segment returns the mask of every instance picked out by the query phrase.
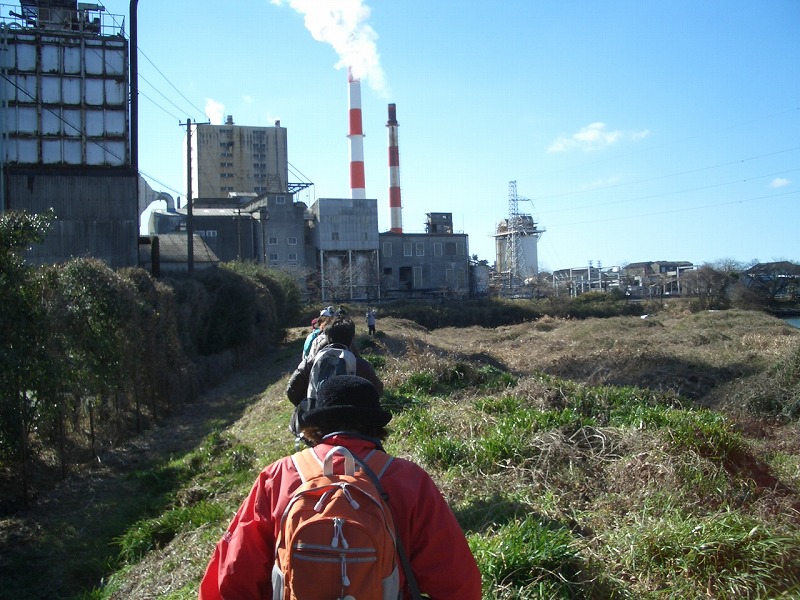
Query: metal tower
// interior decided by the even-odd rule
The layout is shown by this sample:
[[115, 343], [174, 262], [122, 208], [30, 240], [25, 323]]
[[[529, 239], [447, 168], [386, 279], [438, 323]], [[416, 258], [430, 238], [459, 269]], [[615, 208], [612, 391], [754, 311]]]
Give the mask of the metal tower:
[[538, 262], [537, 243], [544, 229], [537, 226], [531, 215], [520, 212], [520, 202], [533, 202], [518, 195], [516, 181], [509, 181], [508, 216], [497, 227], [495, 235], [496, 241], [496, 269], [495, 280], [504, 294], [518, 294], [525, 285], [538, 274]]
[[520, 237], [522, 234], [522, 225], [519, 210], [519, 198], [517, 192], [516, 180], [509, 182], [508, 215], [509, 215], [505, 265], [509, 275], [508, 282], [511, 287], [516, 287], [521, 283], [520, 279], [526, 271], [525, 251], [520, 247]]

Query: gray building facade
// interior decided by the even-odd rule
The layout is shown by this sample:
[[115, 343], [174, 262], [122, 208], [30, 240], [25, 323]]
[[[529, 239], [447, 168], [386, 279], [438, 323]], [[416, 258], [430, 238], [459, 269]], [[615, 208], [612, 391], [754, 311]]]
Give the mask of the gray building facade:
[[379, 245], [377, 199], [325, 198], [314, 203], [310, 209], [310, 244], [315, 251], [316, 261], [310, 264], [316, 272], [320, 298], [324, 301], [363, 300], [379, 299], [380, 295], [379, 262], [378, 253]]
[[0, 210], [23, 210], [37, 214], [53, 208], [56, 218], [43, 243], [26, 252], [26, 260], [39, 264], [63, 262], [75, 257], [100, 258], [113, 268], [137, 265], [138, 217], [137, 174], [131, 163], [128, 110], [128, 42], [117, 24], [125, 21], [117, 15], [107, 15], [99, 6], [75, 2], [41, 0], [21, 3], [19, 11], [0, 16], [3, 35], [3, 50], [0, 57], [0, 123], [2, 184], [0, 188]]
[[401, 233], [385, 232], [380, 234], [380, 253], [381, 287], [384, 296], [416, 298], [430, 296], [467, 296], [470, 290], [469, 276], [470, 268], [468, 237], [465, 233], [453, 233], [452, 213], [427, 213], [426, 233]]

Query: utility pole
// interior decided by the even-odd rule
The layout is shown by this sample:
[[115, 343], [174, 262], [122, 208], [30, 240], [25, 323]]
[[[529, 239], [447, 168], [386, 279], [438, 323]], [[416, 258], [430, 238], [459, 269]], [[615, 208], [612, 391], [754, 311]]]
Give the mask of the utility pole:
[[192, 133], [191, 126], [191, 119], [187, 118], [186, 124], [187, 130], [187, 252], [188, 254], [187, 259], [188, 273], [193, 275], [194, 267], [193, 244], [193, 232], [194, 228], [193, 223], [192, 188], [192, 174], [191, 137]]

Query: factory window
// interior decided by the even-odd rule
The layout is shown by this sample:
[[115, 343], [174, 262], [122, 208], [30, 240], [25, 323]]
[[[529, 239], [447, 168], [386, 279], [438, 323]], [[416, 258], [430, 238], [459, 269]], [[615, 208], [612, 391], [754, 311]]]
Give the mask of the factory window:
[[446, 284], [451, 285], [452, 285], [454, 278], [454, 270], [451, 268], [447, 268], [445, 271], [445, 280]]
[[203, 232], [205, 233], [204, 237], [209, 238], [216, 238], [217, 236], [217, 230], [207, 230]]
[[331, 233], [331, 237], [332, 241], [339, 241], [339, 232], [335, 232], [335, 231]]
[[392, 243], [390, 242], [384, 242], [383, 245], [383, 256], [386, 257], [392, 257]]
[[297, 245], [297, 237], [288, 237], [287, 240], [287, 244], [290, 245]]
[[422, 266], [414, 266], [413, 269], [413, 288], [423, 288], [422, 271]]
[[221, 162], [220, 165], [221, 168], [229, 167], [233, 167], [234, 166], [232, 162]]
[[403, 245], [404, 256], [409, 257], [413, 255], [412, 250], [412, 244], [409, 242], [405, 242]]
[[224, 158], [229, 158], [233, 156], [234, 155], [230, 152], [222, 152], [221, 151], [220, 156]]
[[423, 256], [425, 255], [424, 250], [424, 243], [422, 242], [417, 242], [416, 245], [416, 256]]
[[384, 275], [387, 276], [391, 276], [392, 274], [392, 268], [390, 267], [384, 267], [383, 272]]
[[275, 199], [276, 204], [285, 204], [285, 196], [281, 195], [280, 196], [276, 196]]
[[230, 173], [221, 173], [220, 176], [222, 178], [233, 178], [234, 176], [234, 174]]
[[262, 180], [266, 179], [266, 174], [260, 173], [255, 173], [254, 175], [254, 179], [258, 179]]
[[291, 263], [296, 263], [297, 261], [297, 253], [289, 253], [288, 256], [288, 262]]
[[447, 242], [446, 245], [446, 252], [447, 256], [454, 256], [457, 254], [457, 250], [456, 243], [452, 242]]
[[270, 253], [269, 256], [269, 261], [271, 265], [277, 264], [278, 260], [278, 253]]
[[442, 243], [440, 242], [434, 242], [433, 244], [433, 248], [434, 256], [442, 256]]
[[263, 193], [267, 191], [265, 187], [261, 186], [258, 186], [254, 187], [254, 192], [259, 193]]
[[278, 238], [276, 237], [269, 237], [268, 240], [268, 245], [277, 245], [278, 243]]
[[465, 269], [461, 268], [459, 268], [457, 272], [458, 276], [458, 282], [457, 284], [459, 288], [465, 288], [466, 286], [466, 273]]

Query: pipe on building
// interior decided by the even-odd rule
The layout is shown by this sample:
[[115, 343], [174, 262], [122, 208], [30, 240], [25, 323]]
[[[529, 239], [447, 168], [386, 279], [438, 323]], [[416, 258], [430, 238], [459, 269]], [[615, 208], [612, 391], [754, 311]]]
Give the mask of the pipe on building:
[[389, 172], [389, 198], [390, 220], [390, 231], [394, 233], [402, 233], [402, 211], [399, 164], [398, 123], [396, 119], [396, 105], [393, 103], [388, 105], [388, 120], [386, 125], [388, 129], [388, 150]]
[[350, 158], [350, 173], [351, 199], [366, 199], [364, 160], [362, 115], [361, 102], [360, 80], [353, 77], [352, 72], [348, 69], [349, 99], [349, 126]]

